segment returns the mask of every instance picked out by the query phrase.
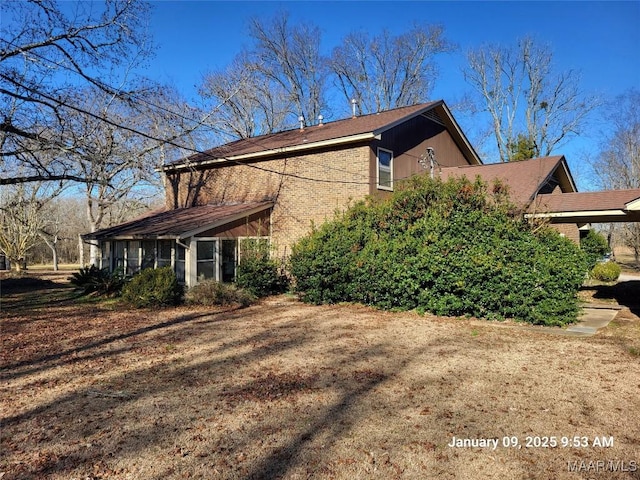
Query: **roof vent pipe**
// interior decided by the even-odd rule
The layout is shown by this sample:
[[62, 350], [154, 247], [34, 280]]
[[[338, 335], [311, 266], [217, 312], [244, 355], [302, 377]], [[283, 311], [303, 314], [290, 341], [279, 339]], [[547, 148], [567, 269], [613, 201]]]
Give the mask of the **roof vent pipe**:
[[352, 108], [352, 118], [355, 118], [356, 116], [356, 108], [357, 102], [355, 98], [352, 98], [351, 102]]
[[298, 118], [298, 120], [300, 124], [300, 129], [301, 131], [304, 130], [304, 118], [301, 114]]
[[321, 113], [318, 117], [318, 122], [319, 120], [318, 126], [323, 126], [323, 120], [324, 118], [322, 114]]

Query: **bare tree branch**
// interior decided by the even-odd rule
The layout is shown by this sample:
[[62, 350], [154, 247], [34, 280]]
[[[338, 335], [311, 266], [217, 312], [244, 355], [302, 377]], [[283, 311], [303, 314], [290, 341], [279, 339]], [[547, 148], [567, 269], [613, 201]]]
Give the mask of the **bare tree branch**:
[[536, 44], [530, 37], [520, 40], [517, 47], [511, 48], [490, 45], [468, 52], [467, 56], [468, 64], [464, 71], [465, 79], [474, 89], [491, 120], [499, 158], [501, 162], [511, 161], [515, 146], [525, 137], [536, 156], [549, 156], [571, 136], [581, 132], [590, 114], [600, 104], [596, 98], [582, 93], [579, 87], [579, 73], [571, 70], [557, 75], [553, 73], [553, 55], [550, 47]]

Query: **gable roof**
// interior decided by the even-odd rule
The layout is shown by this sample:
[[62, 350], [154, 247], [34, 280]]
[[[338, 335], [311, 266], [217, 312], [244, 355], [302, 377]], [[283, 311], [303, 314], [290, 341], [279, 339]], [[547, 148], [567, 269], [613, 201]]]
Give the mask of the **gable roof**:
[[215, 228], [264, 210], [273, 207], [273, 202], [251, 202], [249, 203], [239, 203], [215, 205], [211, 204], [170, 210], [157, 210], [137, 219], [118, 225], [87, 234], [82, 236], [85, 240], [120, 239], [177, 239], [189, 237], [210, 229]]
[[359, 116], [322, 124], [234, 141], [165, 165], [162, 170], [168, 171], [217, 163], [258, 160], [281, 154], [302, 152], [314, 149], [368, 141], [379, 138], [381, 134], [408, 120], [420, 115], [426, 115], [445, 126], [466, 156], [479, 165], [482, 162], [455, 120], [443, 100], [397, 108], [378, 113]]
[[551, 156], [515, 162], [500, 163], [471, 166], [447, 167], [441, 169], [441, 177], [445, 180], [452, 177], [465, 177], [473, 181], [478, 175], [486, 182], [490, 183], [499, 179], [508, 185], [511, 200], [518, 205], [527, 206], [536, 196], [542, 187], [555, 176], [560, 185], [563, 192], [575, 192], [577, 189], [569, 170], [564, 156]]

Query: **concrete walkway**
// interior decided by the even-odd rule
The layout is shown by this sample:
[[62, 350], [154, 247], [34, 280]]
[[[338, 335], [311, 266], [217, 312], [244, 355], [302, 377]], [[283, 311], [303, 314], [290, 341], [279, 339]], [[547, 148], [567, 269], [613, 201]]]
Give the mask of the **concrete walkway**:
[[[580, 316], [577, 323], [566, 328], [556, 327], [530, 327], [529, 330], [567, 336], [584, 337], [588, 337], [594, 335], [598, 330], [607, 326], [624, 307], [617, 305], [593, 303], [589, 303], [584, 305]], [[640, 274], [634, 273], [624, 273], [619, 276], [618, 282], [633, 281], [640, 281]]]
[[580, 337], [588, 337], [597, 333], [598, 329], [606, 327], [623, 307], [617, 305], [595, 304], [588, 304], [583, 307], [582, 313], [578, 319], [578, 323], [571, 325], [567, 328], [557, 327], [528, 327], [527, 330], [567, 336]]
[[610, 305], [598, 305], [590, 304], [585, 306], [577, 324], [572, 325], [563, 330], [565, 335], [580, 336], [590, 336], [596, 334], [598, 329], [606, 327], [623, 307]]

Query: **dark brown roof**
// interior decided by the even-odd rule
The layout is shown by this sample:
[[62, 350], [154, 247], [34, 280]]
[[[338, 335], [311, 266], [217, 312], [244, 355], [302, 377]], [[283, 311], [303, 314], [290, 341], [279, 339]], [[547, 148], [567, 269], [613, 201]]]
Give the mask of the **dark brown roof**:
[[543, 211], [548, 213], [563, 212], [578, 212], [612, 210], [627, 210], [629, 204], [640, 199], [640, 189], [630, 189], [626, 190], [617, 190], [593, 192], [569, 193], [558, 195], [539, 195], [536, 200], [536, 207], [539, 211]]
[[272, 202], [252, 202], [218, 205], [207, 205], [176, 209], [155, 211], [132, 221], [84, 235], [83, 238], [96, 240], [109, 239], [182, 238], [222, 225], [274, 206]]
[[232, 158], [237, 159], [257, 158], [263, 156], [326, 145], [364, 141], [373, 137], [409, 119], [435, 109], [453, 131], [452, 135], [465, 146], [477, 163], [482, 162], [466, 139], [442, 100], [410, 106], [397, 108], [379, 113], [359, 116], [318, 125], [271, 134], [234, 141], [172, 163], [165, 166], [165, 170], [210, 162], [221, 161]]
[[525, 206], [530, 203], [543, 185], [555, 174], [559, 176], [563, 186], [563, 191], [575, 191], [576, 189], [563, 156], [552, 156], [516, 162], [501, 163], [472, 166], [449, 167], [441, 169], [441, 177], [445, 180], [452, 177], [465, 177], [473, 181], [478, 175], [486, 182], [490, 183], [499, 179], [508, 185], [511, 199], [516, 204]]

